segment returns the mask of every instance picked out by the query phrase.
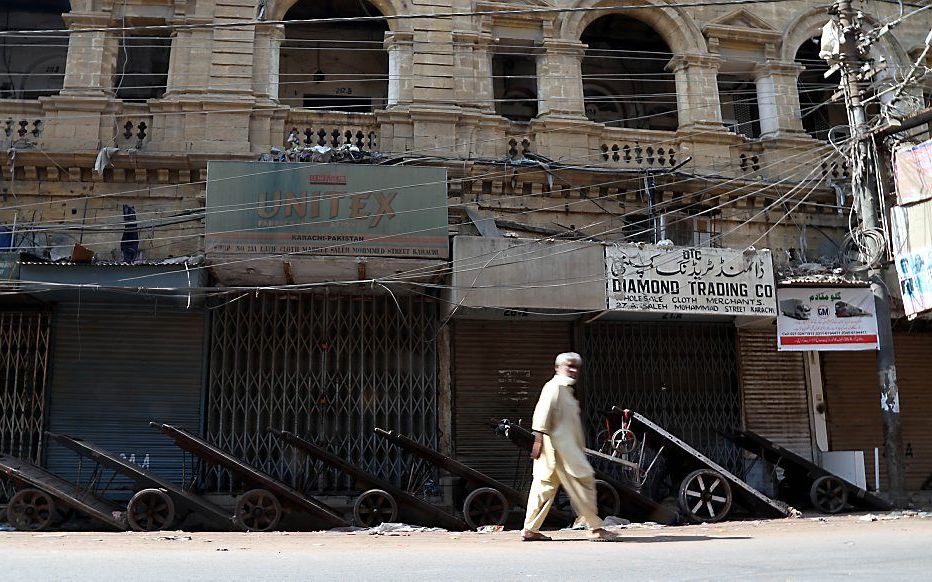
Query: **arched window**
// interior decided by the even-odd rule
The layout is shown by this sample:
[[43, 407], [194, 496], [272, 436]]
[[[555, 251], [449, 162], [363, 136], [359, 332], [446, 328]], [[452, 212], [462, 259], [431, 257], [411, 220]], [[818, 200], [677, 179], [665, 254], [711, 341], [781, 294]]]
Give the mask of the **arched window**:
[[[654, 29], [638, 20], [617, 13], [598, 18], [585, 29], [580, 41], [588, 46], [582, 65], [583, 84], [585, 88], [600, 86], [600, 91], [584, 90], [587, 117], [593, 121], [612, 126], [643, 129], [675, 130], [677, 126], [677, 100], [673, 73], [665, 69], [673, 55], [668, 45]], [[623, 114], [619, 116], [614, 102], [622, 103]]]
[[[297, 107], [365, 113], [384, 107], [388, 96], [388, 55], [383, 46], [385, 32], [389, 30], [385, 20], [365, 20], [356, 22], [286, 25], [286, 36], [282, 43], [280, 54], [279, 95], [281, 103]], [[338, 2], [334, 0], [303, 0], [291, 8], [285, 15], [285, 20], [298, 20], [323, 18], [380, 16], [381, 12], [364, 0], [353, 2]]]
[[838, 90], [840, 77], [838, 70], [826, 79], [824, 74], [829, 68], [827, 62], [819, 57], [819, 37], [804, 42], [797, 51], [795, 61], [806, 68], [799, 74], [798, 87], [801, 119], [804, 130], [816, 139], [827, 140], [829, 131], [835, 126], [848, 126], [847, 112], [843, 100], [831, 102], [832, 95]]
[[[59, 34], [0, 37], [0, 99], [30, 99], [57, 94], [62, 89], [68, 45], [68, 33]], [[61, 15], [70, 11], [70, 2], [66, 0], [4, 0], [0, 5], [0, 31], [48, 30], [62, 30], [66, 28]]]

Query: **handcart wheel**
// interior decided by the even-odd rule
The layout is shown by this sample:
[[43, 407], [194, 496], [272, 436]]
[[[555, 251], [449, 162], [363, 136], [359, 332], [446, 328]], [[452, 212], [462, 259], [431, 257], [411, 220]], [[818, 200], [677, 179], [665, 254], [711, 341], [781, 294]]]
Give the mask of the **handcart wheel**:
[[473, 490], [466, 498], [463, 508], [464, 519], [471, 528], [475, 529], [487, 525], [503, 525], [505, 521], [509, 507], [507, 501], [502, 493], [494, 488], [483, 487]]
[[353, 509], [353, 514], [357, 525], [365, 527], [374, 527], [386, 522], [394, 522], [397, 517], [397, 502], [388, 492], [378, 489], [372, 489], [364, 492], [356, 499]]
[[21, 531], [43, 531], [51, 525], [55, 515], [55, 503], [51, 496], [40, 490], [31, 488], [19, 490], [11, 499], [7, 507], [7, 518], [12, 526]]
[[131, 528], [135, 531], [156, 531], [168, 529], [175, 517], [175, 506], [173, 500], [165, 491], [156, 488], [142, 489], [134, 495], [127, 506], [127, 520]]
[[811, 486], [809, 496], [814, 507], [823, 513], [834, 514], [843, 510], [847, 503], [848, 492], [843, 482], [840, 478], [830, 475], [824, 475], [815, 480]]
[[715, 522], [724, 518], [729, 512], [732, 502], [732, 495], [730, 486], [723, 476], [717, 472], [709, 469], [699, 469], [688, 474], [682, 481], [678, 498], [680, 507], [689, 519], [695, 522]]
[[633, 431], [629, 429], [619, 429], [613, 433], [611, 439], [612, 452], [615, 456], [630, 453], [636, 448], [636, 437]]
[[610, 516], [617, 516], [621, 508], [621, 501], [617, 490], [604, 480], [595, 480], [597, 506], [598, 515], [603, 518]]
[[282, 510], [280, 502], [272, 493], [264, 489], [254, 489], [245, 493], [238, 498], [234, 513], [234, 519], [238, 526], [245, 531], [265, 532], [273, 530], [278, 524], [282, 515]]

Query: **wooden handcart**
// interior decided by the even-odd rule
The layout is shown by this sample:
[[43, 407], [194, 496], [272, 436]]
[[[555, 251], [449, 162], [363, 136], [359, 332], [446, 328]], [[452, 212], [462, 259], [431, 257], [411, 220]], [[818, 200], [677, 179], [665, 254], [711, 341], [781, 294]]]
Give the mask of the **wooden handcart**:
[[48, 433], [50, 438], [80, 456], [91, 460], [99, 466], [113, 471], [130, 479], [133, 483], [134, 494], [128, 503], [126, 509], [126, 519], [130, 527], [136, 531], [154, 531], [170, 529], [191, 513], [198, 514], [216, 527], [223, 529], [231, 529], [233, 525], [233, 517], [230, 511], [226, 510], [187, 490], [137, 465], [90, 442], [64, 435]]
[[345, 527], [349, 525], [336, 511], [318, 500], [302, 493], [194, 435], [174, 426], [154, 422], [149, 424], [173, 440], [178, 447], [207, 463], [224, 468], [238, 479], [251, 488], [237, 498], [233, 521], [240, 528], [246, 531], [270, 531], [277, 527], [285, 510], [307, 513], [323, 528]]
[[736, 444], [770, 463], [776, 468], [782, 468], [783, 476], [778, 485], [778, 490], [786, 501], [796, 503], [807, 501], [816, 509], [822, 513], [833, 514], [840, 512], [850, 505], [859, 509], [888, 511], [892, 509], [892, 505], [879, 497], [828, 471], [809, 460], [749, 430], [733, 430], [725, 435]]
[[355, 486], [363, 491], [355, 500], [353, 511], [355, 524], [365, 527], [374, 527], [384, 522], [394, 522], [398, 517], [400, 508], [406, 509], [413, 519], [414, 523], [442, 527], [446, 529], [459, 531], [469, 529], [465, 521], [440, 509], [426, 501], [338, 457], [321, 447], [290, 432], [270, 429], [271, 433], [300, 452], [345, 473], [354, 479]]
[[[465, 480], [469, 489], [462, 506], [463, 516], [468, 526], [475, 529], [487, 525], [503, 525], [513, 507], [524, 507], [527, 500], [526, 494], [491, 477], [415, 441], [404, 435], [376, 428], [375, 433], [404, 450], [429, 463]], [[564, 512], [551, 512], [551, 517], [568, 521], [569, 517]]]
[[36, 465], [10, 456], [0, 455], [0, 476], [12, 481], [16, 491], [7, 506], [7, 517], [12, 527], [22, 531], [44, 531], [55, 525], [62, 512], [74, 510], [113, 530], [124, 531], [128, 528], [124, 516], [124, 508], [98, 494], [99, 483], [92, 479], [83, 485], [70, 482]]
[[752, 513], [764, 517], [785, 517], [791, 514], [791, 508], [766, 496], [677, 437], [636, 412], [613, 406], [613, 412], [621, 414], [622, 424], [609, 436], [607, 452], [592, 452], [591, 456], [619, 465], [626, 481], [640, 491], [649, 480], [659, 478], [654, 474], [661, 465], [666, 472], [666, 477], [674, 487], [678, 506], [685, 517], [694, 522], [717, 522], [728, 516], [735, 501]]

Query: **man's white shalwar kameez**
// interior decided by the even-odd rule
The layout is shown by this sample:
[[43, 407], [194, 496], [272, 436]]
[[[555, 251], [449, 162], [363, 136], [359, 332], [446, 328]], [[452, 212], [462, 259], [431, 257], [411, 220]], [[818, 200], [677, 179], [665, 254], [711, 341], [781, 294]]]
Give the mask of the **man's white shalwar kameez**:
[[564, 488], [577, 515], [582, 516], [591, 529], [602, 528], [602, 521], [596, 513], [596, 494], [594, 472], [584, 453], [585, 445], [579, 405], [573, 393], [572, 379], [557, 375], [544, 385], [533, 415], [532, 429], [543, 434], [543, 444], [540, 457], [533, 462], [533, 482], [530, 491], [524, 527], [525, 531], [538, 532], [548, 513], [560, 486]]

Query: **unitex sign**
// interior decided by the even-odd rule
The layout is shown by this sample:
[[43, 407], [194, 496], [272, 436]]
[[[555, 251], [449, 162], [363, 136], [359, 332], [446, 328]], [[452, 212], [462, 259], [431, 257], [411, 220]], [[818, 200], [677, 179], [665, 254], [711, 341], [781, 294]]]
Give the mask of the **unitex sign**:
[[251, 162], [208, 162], [206, 250], [209, 255], [341, 255], [444, 259], [448, 257], [446, 170], [434, 168], [365, 166], [360, 165]]

